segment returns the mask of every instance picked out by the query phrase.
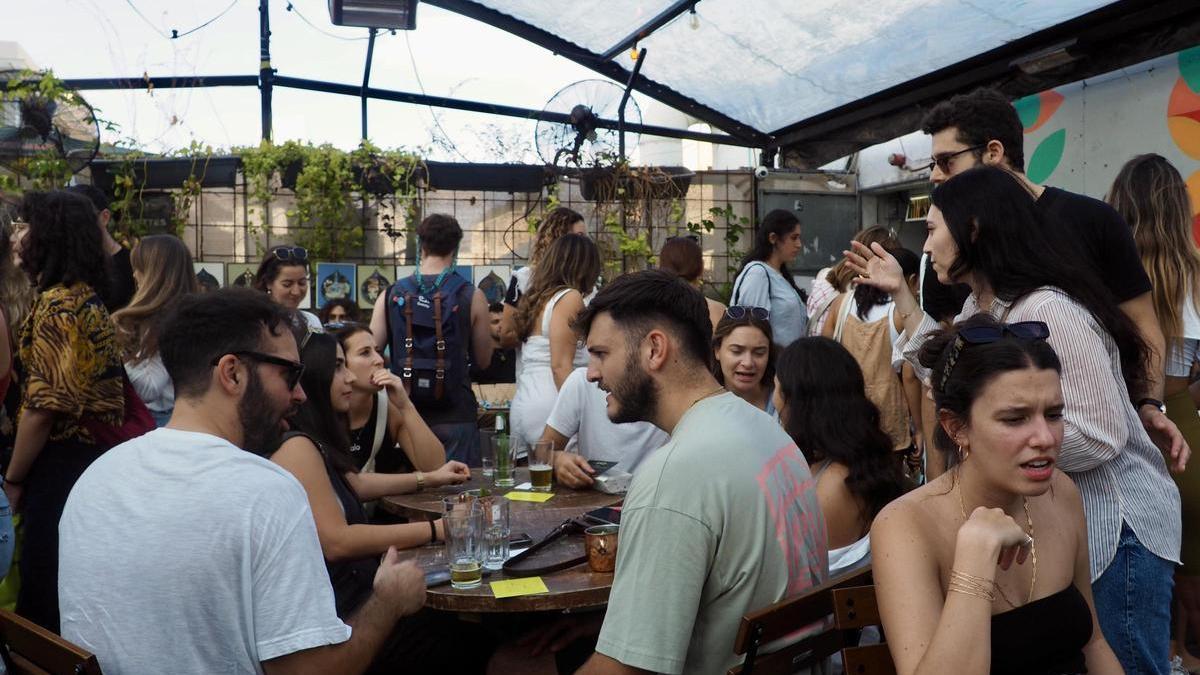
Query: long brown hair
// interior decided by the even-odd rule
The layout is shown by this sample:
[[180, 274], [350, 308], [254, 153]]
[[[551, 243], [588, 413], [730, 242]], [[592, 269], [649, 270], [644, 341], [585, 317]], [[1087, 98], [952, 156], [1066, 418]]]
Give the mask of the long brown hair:
[[579, 213], [567, 207], [557, 207], [549, 212], [538, 226], [537, 231], [530, 255], [529, 262], [530, 266], [536, 268], [552, 244], [564, 235], [569, 234], [572, 226], [576, 223], [584, 221], [584, 217]]
[[15, 262], [13, 252], [18, 232], [9, 218], [4, 213], [0, 213], [0, 305], [3, 309], [8, 326], [10, 343], [28, 314], [34, 298], [34, 292], [29, 277]]
[[594, 286], [599, 275], [601, 265], [599, 253], [595, 244], [583, 234], [567, 234], [555, 241], [546, 252], [543, 260], [534, 269], [533, 276], [527, 293], [521, 298], [515, 319], [518, 336], [523, 341], [528, 338], [546, 303], [558, 291], [564, 288], [570, 288], [587, 295]]
[[1156, 154], [1142, 154], [1128, 161], [1119, 172], [1106, 199], [1133, 229], [1135, 240], [1143, 266], [1151, 280], [1153, 304], [1164, 336], [1169, 344], [1183, 336], [1182, 317], [1183, 303], [1191, 292], [1191, 301], [1200, 308], [1200, 279], [1200, 255], [1191, 233], [1192, 211], [1186, 185], [1178, 171], [1164, 158]]
[[159, 320], [184, 296], [199, 291], [191, 255], [186, 246], [178, 237], [163, 234], [143, 237], [132, 252], [130, 259], [132, 268], [140, 274], [140, 283], [129, 305], [115, 313], [112, 318], [116, 326], [117, 336], [127, 360], [140, 361], [153, 357], [158, 351]]

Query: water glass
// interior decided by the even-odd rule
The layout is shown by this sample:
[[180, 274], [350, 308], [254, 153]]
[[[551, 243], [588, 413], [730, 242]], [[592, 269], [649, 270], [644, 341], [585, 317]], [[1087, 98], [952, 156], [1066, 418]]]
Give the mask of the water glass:
[[496, 487], [513, 487], [515, 483], [514, 475], [515, 471], [517, 443], [508, 436], [492, 436], [491, 442], [494, 460], [494, 475]]
[[490, 570], [500, 570], [508, 559], [509, 553], [509, 540], [511, 529], [497, 525], [485, 526], [484, 542], [485, 546], [484, 567]]
[[446, 538], [446, 547], [450, 570], [452, 587], [456, 589], [470, 589], [480, 586], [482, 581], [482, 568], [485, 553], [483, 537], [484, 531], [483, 512], [476, 501], [457, 503], [444, 518]]
[[442, 513], [444, 517], [448, 516], [452, 513], [475, 507], [475, 504], [480, 496], [473, 491], [464, 491], [453, 495], [447, 496], [442, 498]]
[[481, 429], [480, 434], [481, 462], [482, 474], [485, 484], [489, 484], [494, 480], [495, 464], [495, 457], [493, 444], [494, 432]]
[[529, 456], [529, 467], [533, 491], [550, 492], [553, 484], [553, 442], [548, 440], [541, 440], [534, 443], [530, 449]]

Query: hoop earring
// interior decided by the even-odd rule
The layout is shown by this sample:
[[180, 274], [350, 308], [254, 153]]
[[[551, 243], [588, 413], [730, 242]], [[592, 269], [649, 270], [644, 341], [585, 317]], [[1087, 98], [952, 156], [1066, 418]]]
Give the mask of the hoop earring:
[[959, 459], [960, 464], [966, 460], [969, 456], [970, 452], [969, 447], [964, 453], [963, 447], [958, 443], [957, 448]]

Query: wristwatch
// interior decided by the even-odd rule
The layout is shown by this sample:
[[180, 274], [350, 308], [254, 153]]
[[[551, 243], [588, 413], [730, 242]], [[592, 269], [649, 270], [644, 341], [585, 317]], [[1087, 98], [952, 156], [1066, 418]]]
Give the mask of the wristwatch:
[[417, 491], [422, 491], [425, 487], [425, 477], [422, 471], [417, 471], [415, 474], [417, 485]]
[[1164, 402], [1160, 400], [1152, 398], [1142, 398], [1137, 402], [1136, 406], [1137, 410], [1144, 406], [1149, 405], [1154, 407], [1164, 414], [1167, 412]]

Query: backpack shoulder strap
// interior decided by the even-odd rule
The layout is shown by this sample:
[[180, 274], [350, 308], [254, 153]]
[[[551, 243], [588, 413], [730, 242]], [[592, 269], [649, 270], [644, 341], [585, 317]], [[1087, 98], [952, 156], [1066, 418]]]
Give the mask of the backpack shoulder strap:
[[853, 298], [853, 291], [848, 291], [841, 295], [842, 299], [837, 318], [833, 339], [840, 343], [842, 339], [842, 336], [847, 318], [849, 315]]

